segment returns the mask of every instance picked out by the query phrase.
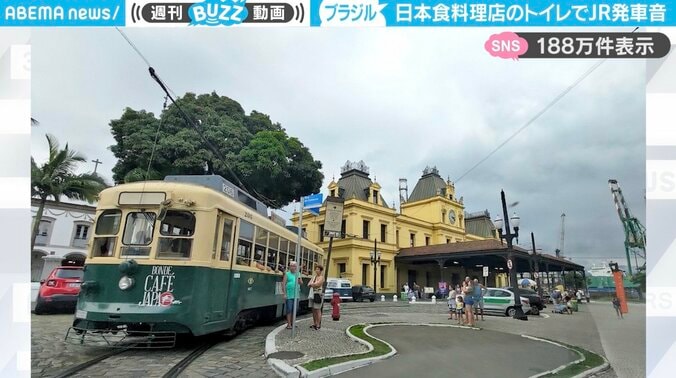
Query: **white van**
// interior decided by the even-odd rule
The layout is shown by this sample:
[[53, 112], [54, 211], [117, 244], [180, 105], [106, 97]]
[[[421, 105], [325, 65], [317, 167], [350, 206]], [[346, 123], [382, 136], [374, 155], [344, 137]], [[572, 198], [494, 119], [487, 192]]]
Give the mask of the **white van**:
[[340, 297], [342, 301], [348, 300], [352, 300], [352, 285], [350, 281], [346, 279], [336, 278], [327, 278], [327, 284], [325, 293], [324, 298], [326, 300], [331, 300], [334, 292], [338, 292]]

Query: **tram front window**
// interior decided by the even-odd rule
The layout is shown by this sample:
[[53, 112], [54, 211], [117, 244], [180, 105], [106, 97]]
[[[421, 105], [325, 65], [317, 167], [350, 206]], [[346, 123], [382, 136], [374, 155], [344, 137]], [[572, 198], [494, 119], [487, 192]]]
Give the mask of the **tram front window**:
[[122, 242], [124, 246], [121, 249], [121, 256], [149, 256], [150, 252], [149, 244], [152, 242], [154, 225], [156, 214], [149, 212], [132, 212], [127, 215]]
[[179, 211], [169, 210], [161, 224], [160, 229], [160, 236], [157, 253], [157, 258], [166, 258], [183, 259], [190, 258], [192, 243], [192, 239], [195, 229], [195, 218], [192, 213], [185, 211]]
[[117, 237], [115, 236], [118, 233], [121, 219], [121, 210], [104, 210], [96, 221], [95, 234], [92, 252], [92, 257], [110, 257], [114, 256]]

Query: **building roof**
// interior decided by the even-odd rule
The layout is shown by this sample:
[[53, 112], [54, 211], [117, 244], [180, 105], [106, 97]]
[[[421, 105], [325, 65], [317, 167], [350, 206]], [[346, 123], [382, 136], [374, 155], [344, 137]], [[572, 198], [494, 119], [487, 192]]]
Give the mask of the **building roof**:
[[[460, 253], [477, 252], [484, 252], [500, 250], [507, 250], [507, 244], [494, 239], [490, 239], [486, 240], [449, 243], [417, 247], [401, 248], [398, 257], [417, 256]], [[528, 252], [518, 246], [514, 246], [514, 251], [526, 253]]]
[[443, 194], [445, 197], [446, 186], [446, 182], [440, 177], [439, 172], [435, 167], [432, 168], [426, 167], [421, 178], [419, 179], [409, 197], [407, 202], [412, 202], [426, 199], [438, 196], [439, 194]]
[[494, 226], [492, 222], [490, 217], [490, 213], [486, 210], [487, 211], [476, 213], [466, 214], [465, 219], [465, 227], [468, 234], [476, 235], [487, 238], [490, 238], [494, 236]]
[[[507, 253], [507, 244], [498, 240], [492, 239], [485, 240], [461, 242], [415, 247], [404, 248], [400, 249], [397, 259], [401, 259], [408, 260], [412, 258], [416, 259], [428, 257], [431, 259], [449, 257], [456, 255], [460, 258], [467, 258], [468, 256], [489, 255], [496, 252], [503, 253]], [[540, 265], [547, 263], [562, 267], [573, 268], [581, 271], [585, 267], [568, 260], [559, 258], [546, 254], [537, 254], [540, 258]], [[518, 246], [513, 246], [514, 252], [519, 258], [530, 258], [531, 256], [529, 251]]]
[[[369, 172], [368, 168], [362, 161], [358, 163], [352, 163], [349, 161], [342, 168], [341, 177], [337, 183], [339, 190], [338, 196], [346, 200], [352, 199], [353, 197], [362, 201], [368, 201], [369, 197], [369, 188], [373, 183], [369, 176]], [[387, 204], [379, 192], [379, 204], [387, 208]]]

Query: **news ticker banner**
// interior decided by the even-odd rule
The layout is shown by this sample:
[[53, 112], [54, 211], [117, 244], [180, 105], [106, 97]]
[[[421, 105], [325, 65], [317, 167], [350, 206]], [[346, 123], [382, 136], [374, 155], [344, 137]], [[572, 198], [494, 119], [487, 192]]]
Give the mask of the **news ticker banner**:
[[340, 27], [359, 26], [416, 27], [578, 27], [583, 26], [606, 27], [676, 26], [676, 17], [673, 7], [673, 0], [572, 0], [565, 1], [529, 0], [476, 1], [448, 0], [293, 0], [282, 1], [232, 0], [170, 1], [139, 0], [5, 0], [1, 6], [0, 26], [54, 27], [93, 26], [107, 27], [118, 26], [230, 27], [235, 26], [308, 26], [317, 27], [336, 26]]

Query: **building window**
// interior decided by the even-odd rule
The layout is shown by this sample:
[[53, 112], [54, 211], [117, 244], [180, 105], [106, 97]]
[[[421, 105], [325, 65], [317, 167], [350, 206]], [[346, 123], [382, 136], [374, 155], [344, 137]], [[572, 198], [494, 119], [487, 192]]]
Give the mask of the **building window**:
[[410, 235], [410, 246], [413, 247], [415, 246], [415, 235], [416, 234], [412, 233]]
[[369, 238], [369, 234], [370, 222], [365, 220], [363, 222], [363, 236], [361, 236], [365, 239], [367, 239]]
[[382, 225], [381, 223], [381, 227], [380, 234], [381, 232], [380, 240], [382, 243], [386, 242], [387, 225]]
[[446, 242], [447, 244], [451, 243], [451, 239], [450, 238], [446, 238]]
[[362, 265], [362, 285], [367, 285], [367, 278], [369, 267], [369, 265], [363, 264]]
[[330, 191], [330, 196], [335, 197], [335, 190], [336, 189]]
[[382, 289], [386, 287], [385, 283], [386, 273], [386, 265], [381, 265], [380, 276], [380, 288]]
[[92, 226], [88, 223], [76, 223], [74, 226], [74, 233], [71, 245], [78, 248], [86, 248], [87, 241], [89, 236], [90, 226]]
[[346, 233], [346, 221], [347, 220], [343, 219], [341, 225], [341, 236], [345, 237]]
[[373, 192], [373, 203], [378, 204], [378, 192], [379, 191], [375, 190]]
[[35, 240], [35, 245], [49, 245], [50, 238], [55, 220], [53, 219], [48, 220], [43, 218], [40, 221], [38, 232], [37, 236]]
[[346, 272], [346, 263], [339, 263], [338, 265], [339, 277], [341, 277], [342, 278], [344, 273]]
[[396, 242], [398, 248], [399, 245], [399, 230], [397, 230], [396, 233]]
[[442, 210], [441, 215], [442, 219], [442, 223], [445, 223], [446, 219], [446, 211], [444, 210]]
[[427, 236], [425, 238], [425, 245], [428, 246], [430, 245], [430, 238], [431, 237]]
[[322, 242], [324, 241], [324, 224], [320, 224], [319, 227], [319, 241]]

